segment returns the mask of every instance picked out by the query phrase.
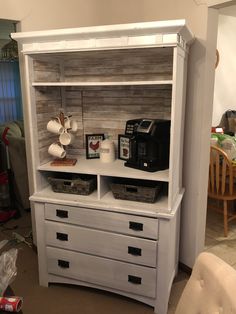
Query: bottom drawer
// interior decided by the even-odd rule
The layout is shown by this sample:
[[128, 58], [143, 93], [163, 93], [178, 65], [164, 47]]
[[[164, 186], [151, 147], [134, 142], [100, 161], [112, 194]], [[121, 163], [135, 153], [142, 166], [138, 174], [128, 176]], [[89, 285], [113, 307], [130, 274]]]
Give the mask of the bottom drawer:
[[128, 292], [140, 295], [154, 298], [156, 294], [156, 269], [126, 263], [85, 254], [68, 251], [51, 247], [47, 247], [48, 272], [52, 274], [101, 285]]

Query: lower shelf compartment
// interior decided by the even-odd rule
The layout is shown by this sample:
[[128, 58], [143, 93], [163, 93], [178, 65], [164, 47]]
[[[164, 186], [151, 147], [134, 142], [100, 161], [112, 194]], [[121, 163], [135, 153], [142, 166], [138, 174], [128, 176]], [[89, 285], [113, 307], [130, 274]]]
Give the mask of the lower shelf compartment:
[[57, 193], [52, 191], [51, 186], [47, 186], [46, 188], [32, 195], [30, 198], [31, 201], [36, 202], [51, 203], [72, 206], [80, 206], [94, 208], [100, 208], [104, 210], [134, 214], [157, 218], [159, 213], [162, 215], [164, 214], [167, 218], [171, 216], [170, 212], [168, 209], [168, 196], [162, 196], [157, 202], [153, 204], [149, 203], [145, 203], [130, 201], [125, 200], [115, 199], [111, 191], [107, 192], [99, 201], [97, 191], [95, 191], [91, 194], [87, 196], [83, 195], [70, 194], [62, 193]]
[[48, 273], [79, 280], [104, 286], [111, 288], [133, 293], [144, 296], [154, 298], [156, 294], [156, 269], [112, 260], [104, 258], [97, 257], [90, 255], [55, 248], [51, 247], [47, 247], [47, 259]]

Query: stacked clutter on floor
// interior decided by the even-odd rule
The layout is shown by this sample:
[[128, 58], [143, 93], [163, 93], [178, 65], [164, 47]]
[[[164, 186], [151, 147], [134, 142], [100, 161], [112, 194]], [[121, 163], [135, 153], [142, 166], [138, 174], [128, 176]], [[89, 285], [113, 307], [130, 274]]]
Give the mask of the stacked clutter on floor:
[[16, 215], [16, 210], [12, 209], [11, 208], [11, 203], [12, 205], [10, 194], [9, 179], [7, 171], [0, 173], [0, 223], [8, 221], [10, 219]]
[[24, 128], [23, 121], [19, 120], [14, 121], [10, 121], [0, 125], [0, 150], [1, 150], [0, 154], [3, 160], [4, 168], [0, 163], [0, 168], [2, 168], [0, 172], [7, 171], [9, 183], [10, 188], [11, 200], [15, 209], [20, 213], [25, 210], [27, 211], [30, 210], [29, 193], [29, 189], [26, 157], [25, 144]]
[[[16, 261], [18, 253], [18, 249], [14, 248], [10, 249], [2, 252], [0, 256], [0, 311], [9, 312], [20, 312], [22, 307], [23, 302], [23, 298], [18, 296], [12, 296], [13, 293], [9, 287], [9, 286], [13, 281], [16, 277], [17, 273]], [[1, 248], [5, 246], [7, 242], [8, 241], [4, 240], [0, 242], [0, 246]], [[9, 295], [10, 292], [10, 297]]]
[[8, 146], [7, 148], [8, 143], [6, 138], [5, 136], [7, 132], [7, 129], [3, 134], [0, 149], [1, 150], [0, 157], [0, 211], [0, 223], [3, 223], [7, 221], [13, 217], [16, 216], [17, 212], [14, 208], [12, 190], [10, 176], [11, 176], [9, 163], [8, 156]]

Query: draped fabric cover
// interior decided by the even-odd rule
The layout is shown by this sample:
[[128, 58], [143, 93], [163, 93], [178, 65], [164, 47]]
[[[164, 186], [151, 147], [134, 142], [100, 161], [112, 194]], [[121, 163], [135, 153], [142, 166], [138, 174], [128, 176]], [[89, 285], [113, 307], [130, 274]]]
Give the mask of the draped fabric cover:
[[0, 124], [3, 123], [15, 120], [22, 120], [23, 118], [22, 108], [21, 91], [20, 83], [19, 62], [17, 61], [0, 61]]

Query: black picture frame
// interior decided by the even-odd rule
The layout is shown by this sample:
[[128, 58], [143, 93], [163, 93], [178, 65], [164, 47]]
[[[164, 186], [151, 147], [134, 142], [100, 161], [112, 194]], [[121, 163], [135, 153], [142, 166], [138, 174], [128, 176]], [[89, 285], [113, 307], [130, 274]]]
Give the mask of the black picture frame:
[[122, 160], [128, 160], [130, 156], [130, 140], [131, 136], [129, 135], [123, 134], [119, 134], [118, 137], [118, 158]]
[[92, 159], [99, 158], [100, 156], [100, 142], [104, 140], [104, 134], [86, 134], [86, 159]]

